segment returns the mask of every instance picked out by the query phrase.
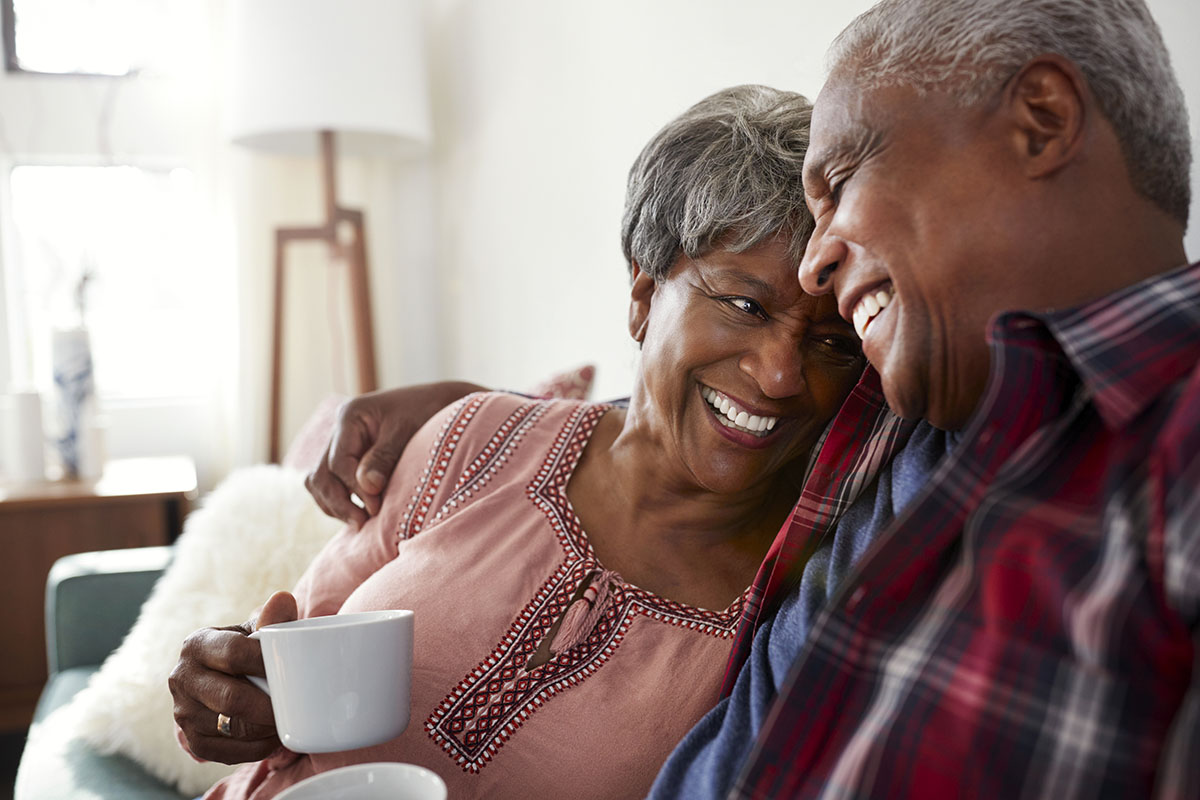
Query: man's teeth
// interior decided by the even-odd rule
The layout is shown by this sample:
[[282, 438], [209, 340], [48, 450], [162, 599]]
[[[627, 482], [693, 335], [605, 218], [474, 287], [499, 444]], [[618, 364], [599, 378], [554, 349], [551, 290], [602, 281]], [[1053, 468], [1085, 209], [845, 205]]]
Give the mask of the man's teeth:
[[763, 436], [774, 428], [778, 422], [778, 417], [752, 415], [733, 404], [728, 397], [707, 386], [702, 386], [702, 396], [717, 413], [717, 418], [728, 427]]
[[870, 322], [882, 309], [887, 307], [893, 299], [894, 291], [893, 286], [889, 285], [865, 296], [858, 302], [852, 313], [852, 321], [859, 338], [862, 339]]

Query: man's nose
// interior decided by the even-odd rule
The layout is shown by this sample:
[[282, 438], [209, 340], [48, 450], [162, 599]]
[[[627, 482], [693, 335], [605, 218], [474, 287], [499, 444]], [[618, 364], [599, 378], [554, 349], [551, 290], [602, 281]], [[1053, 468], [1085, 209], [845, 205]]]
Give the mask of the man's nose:
[[834, 274], [845, 255], [845, 245], [836, 238], [828, 235], [823, 230], [818, 230], [811, 236], [800, 265], [798, 278], [805, 293], [816, 296], [828, 293], [832, 288]]

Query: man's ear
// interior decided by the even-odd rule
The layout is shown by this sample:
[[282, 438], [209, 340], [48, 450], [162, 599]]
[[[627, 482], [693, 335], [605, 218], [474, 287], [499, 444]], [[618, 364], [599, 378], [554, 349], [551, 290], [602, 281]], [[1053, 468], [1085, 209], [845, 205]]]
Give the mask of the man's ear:
[[635, 260], [632, 264], [632, 275], [631, 300], [629, 314], [629, 331], [634, 340], [641, 346], [644, 339], [649, 318], [653, 295], [656, 287], [656, 282], [649, 274], [643, 271]]
[[1009, 82], [1004, 95], [1015, 122], [1014, 141], [1028, 177], [1039, 178], [1051, 175], [1075, 159], [1084, 145], [1088, 112], [1097, 113], [1083, 76], [1076, 65], [1061, 56], [1049, 54], [1030, 60]]

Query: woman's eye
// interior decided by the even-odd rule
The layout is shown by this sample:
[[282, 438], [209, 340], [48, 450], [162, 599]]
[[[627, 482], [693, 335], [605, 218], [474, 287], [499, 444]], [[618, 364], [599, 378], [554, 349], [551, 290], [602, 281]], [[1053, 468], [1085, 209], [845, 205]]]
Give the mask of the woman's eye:
[[760, 304], [753, 300], [743, 297], [727, 297], [722, 299], [728, 304], [748, 314], [765, 319], [766, 315], [765, 311]]

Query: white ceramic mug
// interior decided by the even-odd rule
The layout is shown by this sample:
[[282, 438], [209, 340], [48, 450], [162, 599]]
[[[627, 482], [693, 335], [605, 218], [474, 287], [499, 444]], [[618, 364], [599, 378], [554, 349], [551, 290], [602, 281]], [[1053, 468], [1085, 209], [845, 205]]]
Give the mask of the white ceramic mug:
[[278, 795], [277, 800], [446, 800], [447, 786], [437, 774], [425, 768], [411, 764], [379, 762], [359, 764], [336, 769], [313, 776], [296, 784]]
[[413, 629], [413, 611], [391, 610], [317, 617], [265, 626], [250, 635], [261, 642], [267, 679], [246, 676], [270, 695], [278, 734], [283, 745], [294, 752], [313, 753], [345, 751], [378, 744], [399, 736], [409, 722]]

